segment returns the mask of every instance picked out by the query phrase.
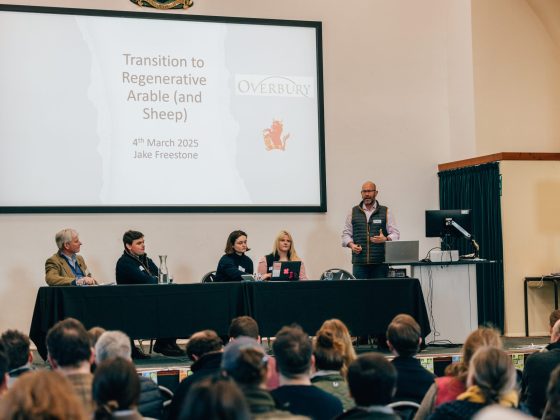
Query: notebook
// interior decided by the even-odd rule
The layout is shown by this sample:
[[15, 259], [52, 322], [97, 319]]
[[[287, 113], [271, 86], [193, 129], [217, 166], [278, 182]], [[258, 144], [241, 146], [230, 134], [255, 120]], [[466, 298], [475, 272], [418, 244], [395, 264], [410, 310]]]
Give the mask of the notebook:
[[273, 262], [272, 276], [270, 280], [275, 281], [295, 281], [299, 280], [299, 275], [301, 267], [301, 261], [284, 261], [282, 262], [278, 261]]
[[385, 263], [391, 264], [404, 263], [417, 262], [419, 259], [419, 241], [386, 241], [385, 244]]

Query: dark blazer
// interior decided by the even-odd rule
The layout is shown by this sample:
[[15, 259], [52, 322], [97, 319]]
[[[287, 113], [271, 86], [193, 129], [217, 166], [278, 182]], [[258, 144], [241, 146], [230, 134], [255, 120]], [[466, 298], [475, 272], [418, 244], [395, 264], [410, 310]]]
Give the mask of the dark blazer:
[[[215, 282], [220, 282], [241, 281], [243, 274], [253, 275], [253, 262], [246, 254], [240, 255], [234, 253], [223, 255], [219, 261], [216, 273]], [[239, 267], [243, 267], [244, 271], [240, 270]]]
[[125, 251], [116, 263], [116, 280], [117, 284], [157, 284], [158, 267], [155, 264], [146, 254], [139, 258], [132, 255]]
[[[66, 259], [57, 253], [46, 260], [45, 265], [45, 277], [46, 283], [50, 286], [58, 286], [71, 285], [76, 278]], [[90, 274], [86, 264], [82, 256], [77, 255], [77, 262], [84, 275]]]
[[394, 358], [392, 362], [397, 371], [397, 389], [393, 401], [411, 401], [420, 403], [428, 390], [435, 380], [435, 375], [422, 367], [420, 361], [413, 357], [399, 357]]
[[547, 402], [546, 391], [551, 372], [556, 366], [560, 365], [560, 341], [547, 346], [547, 351], [532, 354], [528, 357], [523, 371], [522, 382], [522, 401], [525, 401], [531, 414], [539, 418], [542, 416], [544, 408]]

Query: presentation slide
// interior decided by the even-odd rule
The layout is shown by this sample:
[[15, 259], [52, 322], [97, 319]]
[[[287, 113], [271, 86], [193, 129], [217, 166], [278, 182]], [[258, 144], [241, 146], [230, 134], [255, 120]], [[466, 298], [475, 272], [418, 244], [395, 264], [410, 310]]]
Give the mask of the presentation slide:
[[154, 210], [163, 208], [187, 211], [197, 208], [282, 211], [294, 207], [311, 211], [326, 211], [324, 157], [320, 24], [315, 22], [297, 22], [217, 19], [172, 14], [92, 12], [80, 11], [54, 13], [55, 9], [21, 8], [14, 10], [2, 5], [0, 12], [0, 211], [17, 207], [47, 211], [60, 208], [104, 210], [121, 207]]

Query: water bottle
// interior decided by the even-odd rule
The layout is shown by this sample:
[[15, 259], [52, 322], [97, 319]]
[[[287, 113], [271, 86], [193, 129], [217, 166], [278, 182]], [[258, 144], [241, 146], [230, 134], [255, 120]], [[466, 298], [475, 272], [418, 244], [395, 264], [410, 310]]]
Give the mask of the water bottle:
[[161, 284], [167, 284], [169, 281], [169, 274], [166, 262], [167, 258], [167, 255], [159, 255], [160, 263], [160, 265], [158, 271], [158, 283]]

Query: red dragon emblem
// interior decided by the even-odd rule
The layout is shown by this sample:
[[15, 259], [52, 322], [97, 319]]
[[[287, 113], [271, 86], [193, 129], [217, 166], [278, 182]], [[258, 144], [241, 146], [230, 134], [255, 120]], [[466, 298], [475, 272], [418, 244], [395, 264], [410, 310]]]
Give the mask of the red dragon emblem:
[[282, 135], [283, 129], [283, 125], [282, 121], [277, 120], [273, 120], [271, 127], [263, 130], [263, 136], [265, 147], [267, 151], [274, 150], [280, 150], [284, 151], [286, 146], [286, 142], [290, 136], [289, 134]]

